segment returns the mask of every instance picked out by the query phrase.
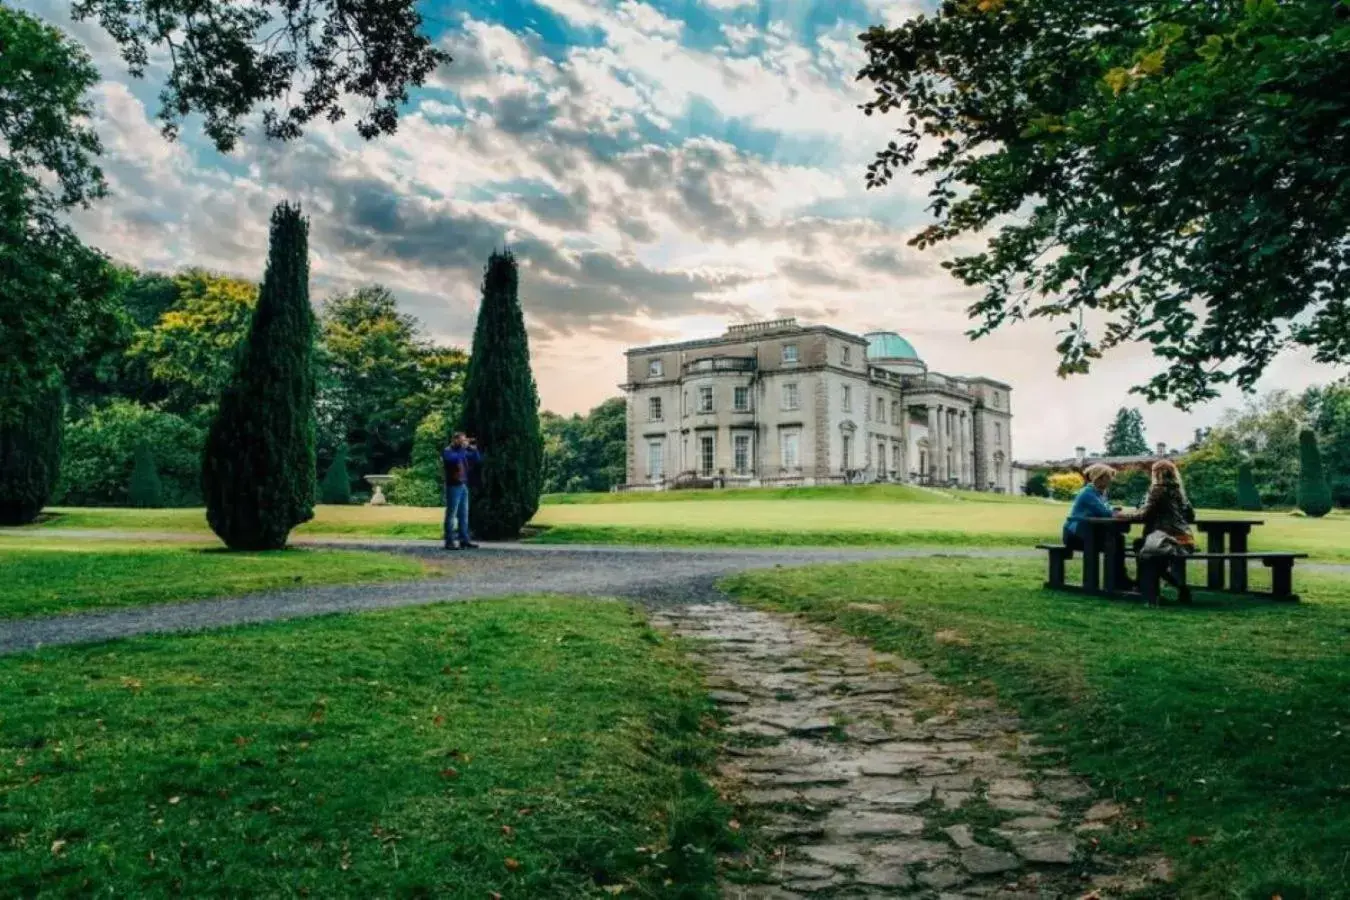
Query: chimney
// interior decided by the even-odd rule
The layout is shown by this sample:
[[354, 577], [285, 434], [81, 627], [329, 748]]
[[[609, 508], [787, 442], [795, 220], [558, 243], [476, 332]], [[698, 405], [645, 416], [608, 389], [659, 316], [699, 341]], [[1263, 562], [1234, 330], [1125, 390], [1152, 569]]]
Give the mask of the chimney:
[[1086, 447], [1080, 446], [1075, 448], [1078, 466], [1080, 467], [1084, 464], [1086, 455]]
[[1165, 458], [1167, 455], [1167, 445], [1163, 442], [1158, 442], [1156, 448], [1156, 454], [1158, 458]]

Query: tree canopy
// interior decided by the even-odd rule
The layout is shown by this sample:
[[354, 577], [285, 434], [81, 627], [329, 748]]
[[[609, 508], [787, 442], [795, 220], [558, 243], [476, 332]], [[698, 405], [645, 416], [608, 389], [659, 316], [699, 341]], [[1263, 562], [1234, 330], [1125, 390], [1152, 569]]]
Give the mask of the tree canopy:
[[1350, 28], [1345, 0], [1215, 0], [944, 0], [937, 12], [862, 35], [869, 61], [859, 74], [876, 89], [864, 112], [904, 116], [897, 138], [878, 153], [868, 172], [868, 186], [884, 185], [903, 169], [935, 179], [930, 196], [935, 222], [912, 241], [917, 247], [982, 240], [987, 246], [943, 263], [959, 280], [984, 292], [969, 310], [977, 337], [1029, 316], [1061, 322], [1060, 375], [1085, 372], [1104, 351], [1132, 340], [1150, 343], [1163, 368], [1136, 391], [1184, 407], [1211, 398], [1228, 382], [1249, 390], [1278, 351], [1292, 342], [1310, 348], [1319, 361], [1340, 361], [1350, 355], [1350, 92]]
[[202, 114], [205, 131], [221, 152], [229, 152], [245, 130], [243, 120], [261, 106], [263, 131], [270, 139], [289, 140], [300, 136], [308, 123], [321, 117], [333, 123], [344, 118], [350, 105], [363, 106], [356, 130], [367, 139], [396, 131], [399, 106], [407, 100], [408, 87], [421, 85], [437, 67], [451, 60], [420, 31], [422, 20], [414, 0], [216, 0], [157, 0], [151, 3], [130, 3], [125, 0], [78, 0], [72, 9], [76, 18], [96, 20], [119, 46], [132, 75], [143, 78], [155, 50], [165, 55], [169, 71], [158, 111], [166, 137], [174, 139], [187, 116]]
[[1144, 433], [1142, 413], [1137, 409], [1121, 408], [1107, 430], [1104, 439], [1106, 456], [1138, 456], [1148, 454], [1149, 448]]

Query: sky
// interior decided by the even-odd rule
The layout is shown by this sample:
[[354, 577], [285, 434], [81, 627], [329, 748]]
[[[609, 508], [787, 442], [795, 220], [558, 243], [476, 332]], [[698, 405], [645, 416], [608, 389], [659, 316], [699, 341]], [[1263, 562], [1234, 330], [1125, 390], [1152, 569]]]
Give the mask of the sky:
[[[1121, 405], [1142, 407], [1149, 441], [1178, 446], [1244, 398], [1236, 392], [1187, 413], [1127, 394], [1160, 367], [1144, 346], [1122, 348], [1095, 365], [1091, 375], [1058, 379], [1054, 323], [1023, 323], [972, 343], [964, 310], [978, 297], [939, 267], [954, 249], [914, 250], [907, 242], [926, 223], [927, 184], [903, 174], [884, 190], [865, 190], [865, 167], [899, 122], [859, 111], [868, 90], [854, 79], [863, 61], [858, 32], [920, 13], [932, 0], [464, 0], [422, 3], [427, 32], [455, 58], [412, 96], [396, 133], [367, 143], [348, 121], [316, 124], [298, 142], [268, 143], [255, 126], [228, 157], [217, 153], [190, 119], [179, 142], [166, 142], [156, 121], [162, 64], [151, 64], [145, 79], [131, 79], [109, 38], [93, 24], [69, 21], [67, 0], [18, 0], [84, 42], [103, 76], [94, 98], [111, 197], [74, 217], [80, 235], [121, 262], [161, 271], [196, 265], [260, 281], [272, 206], [298, 199], [310, 215], [312, 290], [315, 301], [370, 282], [387, 285], [436, 341], [469, 345], [483, 267], [492, 250], [509, 245], [521, 263], [521, 293], [542, 405], [560, 413], [582, 412], [620, 391], [626, 347], [720, 334], [731, 323], [787, 316], [853, 331], [894, 330], [909, 339], [933, 371], [986, 376], [1012, 384], [1013, 446], [1017, 459], [1067, 458], [1078, 444], [1100, 449], [1105, 428]], [[1292, 351], [1279, 358], [1258, 388], [1297, 390], [1344, 375]]]

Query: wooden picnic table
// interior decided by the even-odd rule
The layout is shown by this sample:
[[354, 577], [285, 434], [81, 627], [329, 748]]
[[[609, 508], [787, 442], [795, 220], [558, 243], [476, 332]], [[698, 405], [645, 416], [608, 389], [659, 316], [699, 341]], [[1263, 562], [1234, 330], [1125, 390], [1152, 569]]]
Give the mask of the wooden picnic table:
[[[1264, 524], [1264, 520], [1244, 519], [1209, 519], [1195, 521], [1195, 528], [1207, 536], [1205, 552], [1209, 554], [1245, 554], [1249, 552], [1248, 538], [1253, 528]], [[1235, 556], [1229, 559], [1212, 558], [1207, 561], [1207, 588], [1211, 590], [1229, 590], [1236, 593], [1245, 593], [1248, 588], [1248, 558], [1244, 556]], [[1229, 562], [1229, 576], [1225, 585], [1225, 561]]]
[[1083, 590], [1087, 593], [1112, 595], [1121, 592], [1120, 577], [1125, 571], [1125, 557], [1128, 534], [1134, 523], [1128, 520], [1101, 517], [1082, 519], [1088, 526], [1087, 531], [1083, 538]]

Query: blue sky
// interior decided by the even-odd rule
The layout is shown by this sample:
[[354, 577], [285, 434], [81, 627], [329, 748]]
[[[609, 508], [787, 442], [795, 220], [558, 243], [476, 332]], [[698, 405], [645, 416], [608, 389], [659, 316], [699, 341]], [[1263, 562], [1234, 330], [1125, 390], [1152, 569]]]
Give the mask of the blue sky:
[[[105, 78], [95, 96], [112, 197], [76, 220], [85, 238], [123, 261], [159, 270], [194, 265], [260, 278], [269, 208], [283, 199], [300, 199], [312, 214], [311, 251], [316, 299], [363, 283], [382, 282], [443, 342], [468, 343], [483, 263], [491, 249], [509, 242], [522, 262], [522, 292], [543, 403], [559, 412], [581, 411], [617, 392], [626, 346], [718, 333], [733, 321], [786, 315], [860, 331], [884, 327], [904, 333], [937, 371], [989, 376], [1013, 383], [1014, 451], [1021, 458], [1069, 454], [1078, 443], [1095, 444], [1128, 389], [1156, 368], [1144, 348], [1127, 348], [1105, 360], [1091, 377], [1061, 383], [1054, 375], [1053, 327], [1027, 324], [971, 345], [963, 309], [976, 298], [946, 275], [938, 263], [956, 248], [916, 252], [906, 242], [926, 221], [926, 184], [904, 176], [883, 191], [865, 191], [864, 168], [896, 123], [857, 110], [868, 93], [854, 78], [863, 61], [858, 32], [918, 14], [933, 0], [474, 0], [422, 4], [429, 34], [456, 58], [413, 95], [395, 135], [366, 143], [347, 122], [313, 126], [302, 140], [283, 145], [265, 143], [255, 127], [228, 158], [216, 153], [191, 121], [176, 144], [161, 139], [155, 117], [162, 69], [152, 66], [145, 80], [130, 79], [108, 38], [93, 25], [69, 22], [65, 0], [19, 0], [84, 41]], [[1189, 415], [1158, 407], [1144, 410], [1153, 438], [1178, 443], [1219, 416], [1223, 403]], [[1293, 355], [1278, 362], [1266, 385], [1297, 388], [1335, 375]]]

